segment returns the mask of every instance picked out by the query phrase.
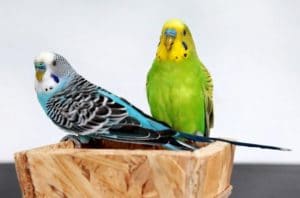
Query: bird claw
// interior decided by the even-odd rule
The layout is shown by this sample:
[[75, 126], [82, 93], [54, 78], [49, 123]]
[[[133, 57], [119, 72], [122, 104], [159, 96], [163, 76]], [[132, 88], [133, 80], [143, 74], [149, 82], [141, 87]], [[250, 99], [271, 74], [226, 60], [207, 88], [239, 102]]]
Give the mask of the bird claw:
[[67, 135], [63, 137], [60, 141], [60, 142], [69, 141], [69, 140], [72, 141], [76, 149], [77, 148], [83, 148], [84, 146], [89, 144], [90, 142], [90, 138], [86, 136], [76, 135]]
[[196, 130], [195, 135], [199, 136], [203, 136], [203, 133], [201, 131], [197, 131]]

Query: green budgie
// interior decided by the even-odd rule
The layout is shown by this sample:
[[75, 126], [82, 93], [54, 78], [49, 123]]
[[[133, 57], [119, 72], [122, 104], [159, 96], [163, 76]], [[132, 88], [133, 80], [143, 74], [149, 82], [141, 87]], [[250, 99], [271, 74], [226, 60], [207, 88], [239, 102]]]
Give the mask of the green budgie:
[[212, 79], [208, 71], [199, 59], [196, 50], [190, 30], [181, 20], [173, 19], [166, 22], [163, 27], [158, 46], [155, 59], [149, 72], [147, 78], [147, 95], [150, 108], [153, 117], [168, 124], [176, 130], [186, 132], [192, 134], [199, 132], [205, 136], [209, 136], [209, 132], [213, 125], [214, 121], [213, 98], [213, 84]]

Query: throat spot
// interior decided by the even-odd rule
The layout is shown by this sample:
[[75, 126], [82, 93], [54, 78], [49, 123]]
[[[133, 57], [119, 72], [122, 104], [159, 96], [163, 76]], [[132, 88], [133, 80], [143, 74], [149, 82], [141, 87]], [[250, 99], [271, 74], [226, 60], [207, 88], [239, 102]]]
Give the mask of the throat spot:
[[182, 40], [182, 44], [185, 50], [188, 50], [188, 48], [187, 44], [183, 41]]
[[50, 86], [43, 89], [47, 92], [53, 90], [53, 86]]

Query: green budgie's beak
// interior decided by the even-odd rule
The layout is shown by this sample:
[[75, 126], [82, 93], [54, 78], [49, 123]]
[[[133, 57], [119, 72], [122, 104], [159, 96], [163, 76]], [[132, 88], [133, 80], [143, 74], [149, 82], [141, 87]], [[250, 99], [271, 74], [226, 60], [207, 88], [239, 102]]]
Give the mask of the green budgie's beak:
[[165, 40], [164, 44], [167, 50], [170, 50], [171, 49], [177, 34], [176, 30], [172, 29], [167, 29], [165, 32]]
[[169, 51], [171, 49], [174, 42], [174, 37], [167, 36], [164, 44], [165, 44], [166, 49]]

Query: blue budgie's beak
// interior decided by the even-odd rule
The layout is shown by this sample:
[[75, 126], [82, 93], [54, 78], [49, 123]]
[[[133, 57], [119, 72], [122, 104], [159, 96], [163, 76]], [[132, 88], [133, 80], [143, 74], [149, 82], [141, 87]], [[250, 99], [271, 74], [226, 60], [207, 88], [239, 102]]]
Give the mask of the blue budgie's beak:
[[36, 77], [36, 78], [38, 81], [42, 81], [44, 75], [46, 71], [46, 65], [42, 62], [37, 62], [39, 63], [35, 63]]
[[165, 35], [165, 41], [164, 43], [167, 50], [170, 50], [171, 49], [177, 34], [176, 30], [172, 29], [166, 29], [164, 33]]

